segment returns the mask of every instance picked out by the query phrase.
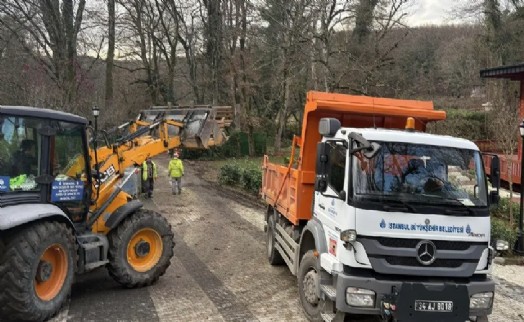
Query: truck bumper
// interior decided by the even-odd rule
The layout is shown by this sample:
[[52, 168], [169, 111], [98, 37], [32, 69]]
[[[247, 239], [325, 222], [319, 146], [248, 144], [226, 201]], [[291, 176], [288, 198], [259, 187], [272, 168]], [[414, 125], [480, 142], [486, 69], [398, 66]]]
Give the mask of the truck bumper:
[[[451, 279], [447, 280], [431, 280], [431, 278], [409, 280], [409, 278], [401, 279], [390, 279], [386, 276], [377, 277], [371, 276], [359, 276], [354, 274], [340, 273], [334, 276], [334, 286], [336, 290], [336, 310], [346, 313], [355, 314], [384, 315], [384, 302], [396, 304], [396, 312], [386, 312], [403, 321], [443, 320], [450, 321], [459, 321], [463, 316], [470, 317], [491, 315], [493, 300], [489, 308], [483, 309], [470, 309], [470, 297], [476, 293], [495, 292], [495, 282], [488, 278], [480, 278], [462, 282], [456, 282]], [[349, 305], [346, 300], [346, 291], [348, 287], [370, 290], [375, 292], [375, 302], [373, 307], [364, 308]], [[453, 301], [453, 312], [443, 313], [424, 312], [416, 311], [414, 307], [417, 300], [428, 301]]]

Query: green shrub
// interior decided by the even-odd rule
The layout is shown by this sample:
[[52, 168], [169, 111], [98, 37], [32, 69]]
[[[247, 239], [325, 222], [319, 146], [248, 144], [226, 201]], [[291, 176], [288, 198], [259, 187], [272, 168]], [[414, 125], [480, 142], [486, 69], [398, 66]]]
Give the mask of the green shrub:
[[251, 193], [257, 194], [262, 184], [262, 172], [260, 169], [256, 168], [252, 168], [250, 169], [245, 169], [242, 174], [242, 185], [245, 190]]
[[513, 212], [513, 216], [516, 220], [518, 217], [520, 212], [520, 208], [519, 203], [517, 203], [512, 201], [511, 202], [509, 198], [501, 198], [499, 203], [497, 207], [491, 209], [491, 216], [504, 219], [509, 220], [510, 207], [512, 208]]
[[515, 227], [511, 227], [507, 221], [503, 219], [497, 218], [491, 218], [491, 235], [492, 243], [499, 239], [508, 241], [511, 250], [515, 244], [517, 237], [517, 231]]
[[223, 184], [230, 185], [236, 185], [241, 183], [243, 170], [238, 164], [234, 163], [230, 163], [226, 164], [220, 168], [219, 178], [219, 182]]
[[220, 169], [219, 176], [219, 182], [223, 184], [234, 186], [238, 186], [250, 193], [254, 194], [258, 193], [262, 183], [262, 173], [261, 169], [252, 165], [248, 163], [245, 164], [234, 162], [223, 165]]

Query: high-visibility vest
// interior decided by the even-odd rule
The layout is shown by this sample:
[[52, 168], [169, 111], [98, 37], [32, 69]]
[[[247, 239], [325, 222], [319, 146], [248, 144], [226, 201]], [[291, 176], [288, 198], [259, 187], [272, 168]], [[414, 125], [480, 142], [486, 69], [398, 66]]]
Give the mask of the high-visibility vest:
[[[144, 161], [142, 165], [142, 178], [144, 181], [148, 179], [149, 178], [148, 163], [147, 161]], [[153, 178], [155, 178], [158, 176], [156, 164], [152, 161], [150, 161], [152, 165], [153, 174]]]

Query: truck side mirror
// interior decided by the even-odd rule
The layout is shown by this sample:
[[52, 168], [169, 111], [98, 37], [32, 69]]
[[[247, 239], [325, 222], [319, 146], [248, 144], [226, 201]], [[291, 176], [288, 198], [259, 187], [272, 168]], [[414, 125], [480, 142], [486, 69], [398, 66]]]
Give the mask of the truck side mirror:
[[329, 160], [329, 156], [331, 149], [331, 145], [324, 142], [319, 142], [317, 145], [316, 173], [315, 187], [315, 191], [325, 192], [327, 188], [328, 164]]
[[500, 196], [498, 191], [496, 190], [494, 190], [489, 192], [489, 204], [492, 205], [498, 205], [500, 200]]
[[341, 127], [341, 124], [339, 120], [334, 118], [321, 118], [319, 122], [319, 134], [326, 137], [333, 137]]
[[490, 177], [492, 186], [498, 190], [500, 187], [500, 161], [498, 157], [499, 156], [493, 155], [492, 157], [490, 171]]

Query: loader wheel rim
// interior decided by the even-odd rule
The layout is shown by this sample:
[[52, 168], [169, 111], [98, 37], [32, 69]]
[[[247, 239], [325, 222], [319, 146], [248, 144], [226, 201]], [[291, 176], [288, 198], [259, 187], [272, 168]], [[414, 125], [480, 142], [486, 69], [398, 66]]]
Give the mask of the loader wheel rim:
[[69, 265], [65, 249], [60, 244], [53, 244], [44, 251], [39, 261], [34, 283], [35, 288], [35, 292], [38, 298], [43, 301], [51, 301], [59, 294], [63, 287], [68, 273], [68, 267]]
[[163, 243], [160, 234], [155, 230], [151, 228], [143, 228], [135, 233], [131, 238], [128, 244], [127, 251], [128, 264], [137, 272], [146, 272], [153, 268], [159, 261], [163, 252]]

